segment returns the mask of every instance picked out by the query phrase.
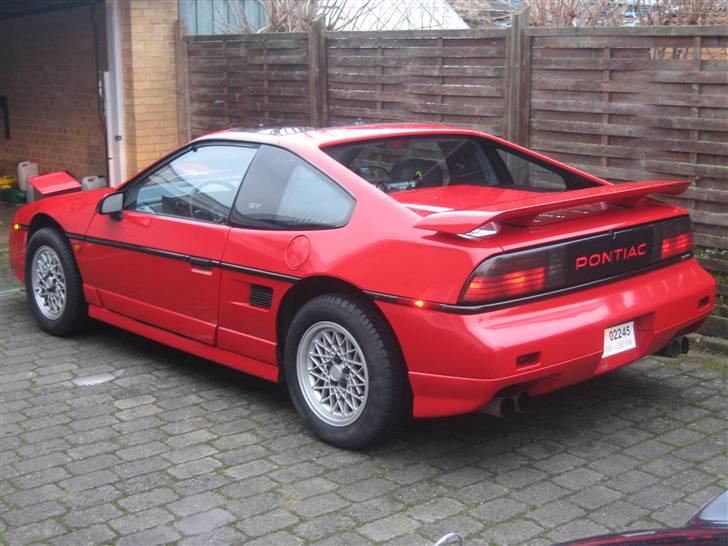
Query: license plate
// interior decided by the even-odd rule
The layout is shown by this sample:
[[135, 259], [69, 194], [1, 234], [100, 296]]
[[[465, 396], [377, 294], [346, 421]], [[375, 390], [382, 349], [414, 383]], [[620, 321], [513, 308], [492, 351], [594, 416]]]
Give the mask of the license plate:
[[632, 349], [636, 347], [636, 341], [634, 329], [634, 322], [632, 321], [605, 329], [604, 334], [604, 344], [603, 357], [607, 357], [616, 354]]

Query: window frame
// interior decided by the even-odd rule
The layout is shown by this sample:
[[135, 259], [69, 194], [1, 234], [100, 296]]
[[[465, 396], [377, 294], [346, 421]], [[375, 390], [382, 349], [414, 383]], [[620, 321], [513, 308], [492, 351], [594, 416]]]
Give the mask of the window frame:
[[[124, 193], [124, 204], [121, 212], [132, 212], [140, 214], [148, 214], [155, 217], [172, 218], [214, 225], [222, 225], [231, 226], [231, 217], [232, 211], [249, 168], [262, 144], [253, 142], [225, 140], [207, 140], [199, 142], [192, 142], [172, 152], [141, 171], [115, 193]], [[256, 151], [250, 163], [242, 174], [241, 180], [234, 195], [233, 204], [224, 221], [220, 222], [191, 217], [160, 213], [152, 213], [128, 208], [130, 197], [134, 195], [149, 177], [167, 166], [172, 162], [191, 151], [211, 146], [254, 148]]]
[[[232, 228], [262, 231], [321, 231], [345, 228], [351, 220], [357, 207], [357, 200], [355, 195], [347, 188], [302, 156], [289, 148], [275, 144], [266, 143], [262, 143], [258, 145], [259, 150], [265, 147], [281, 150], [290, 154], [318, 173], [319, 175], [342, 191], [351, 201], [352, 206], [345, 221], [339, 225], [333, 226], [309, 227], [283, 226], [279, 227], [273, 226], [259, 226], [242, 224], [234, 221], [233, 217], [239, 198], [250, 172], [250, 166], [247, 170], [233, 202], [229, 218], [229, 224]], [[251, 168], [257, 156], [257, 152], [251, 163]]]

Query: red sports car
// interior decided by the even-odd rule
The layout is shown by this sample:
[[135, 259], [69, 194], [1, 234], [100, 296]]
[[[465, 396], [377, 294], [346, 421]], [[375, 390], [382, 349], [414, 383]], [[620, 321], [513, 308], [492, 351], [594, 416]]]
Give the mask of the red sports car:
[[680, 194], [689, 183], [657, 181], [612, 184], [531, 151], [477, 131], [442, 125], [382, 124], [320, 129], [230, 130], [201, 137], [155, 163], [118, 188], [50, 197], [18, 210], [9, 242], [14, 273], [26, 284], [29, 304], [41, 328], [54, 335], [71, 335], [91, 317], [272, 381], [285, 381], [298, 411], [311, 430], [326, 441], [344, 447], [361, 447], [385, 435], [409, 417], [449, 416], [485, 408], [503, 413], [540, 394], [602, 374], [661, 350], [674, 355], [687, 348], [682, 336], [699, 328], [714, 308], [716, 283], [692, 257], [691, 224], [686, 210], [648, 198], [651, 193]]

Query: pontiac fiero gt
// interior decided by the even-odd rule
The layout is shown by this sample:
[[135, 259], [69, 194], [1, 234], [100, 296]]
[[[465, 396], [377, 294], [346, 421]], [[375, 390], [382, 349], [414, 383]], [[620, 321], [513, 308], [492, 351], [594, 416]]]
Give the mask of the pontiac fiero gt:
[[522, 407], [528, 398], [608, 372], [659, 350], [673, 355], [688, 348], [682, 336], [699, 328], [714, 308], [716, 284], [692, 256], [691, 222], [685, 210], [649, 197], [684, 192], [689, 182], [654, 181], [614, 184], [481, 132], [443, 125], [381, 124], [309, 130], [225, 131], [199, 138], [155, 163], [119, 187], [46, 198], [17, 211], [10, 241], [11, 266], [25, 284], [30, 308], [42, 329], [57, 336], [75, 333], [90, 317], [269, 380], [286, 382], [295, 406], [309, 428], [326, 441], [344, 447], [362, 447], [384, 436], [409, 417], [445, 416], [485, 409], [501, 414]]

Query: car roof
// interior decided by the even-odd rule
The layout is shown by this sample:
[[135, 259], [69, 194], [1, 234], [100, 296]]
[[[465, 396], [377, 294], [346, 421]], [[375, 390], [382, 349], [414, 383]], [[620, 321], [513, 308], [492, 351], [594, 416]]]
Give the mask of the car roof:
[[361, 140], [423, 134], [484, 134], [470, 129], [443, 124], [407, 123], [370, 123], [318, 128], [299, 126], [265, 127], [249, 128], [239, 128], [223, 130], [200, 137], [197, 141], [222, 139], [282, 145], [307, 144], [317, 147], [321, 147]]

